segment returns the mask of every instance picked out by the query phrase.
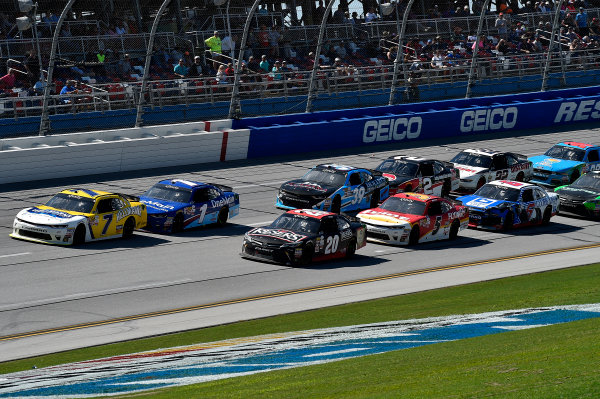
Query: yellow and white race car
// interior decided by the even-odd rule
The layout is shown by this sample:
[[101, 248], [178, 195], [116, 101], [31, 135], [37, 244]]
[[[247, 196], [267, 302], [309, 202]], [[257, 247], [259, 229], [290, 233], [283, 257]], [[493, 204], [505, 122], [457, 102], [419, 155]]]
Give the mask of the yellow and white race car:
[[137, 197], [127, 195], [87, 189], [69, 189], [62, 191], [51, 198], [45, 205], [24, 209], [17, 214], [13, 224], [13, 232], [9, 235], [14, 238], [43, 243], [67, 245], [78, 245], [88, 241], [94, 241], [117, 237], [129, 238], [135, 229], [144, 228], [147, 222], [147, 213], [145, 204], [141, 203]]

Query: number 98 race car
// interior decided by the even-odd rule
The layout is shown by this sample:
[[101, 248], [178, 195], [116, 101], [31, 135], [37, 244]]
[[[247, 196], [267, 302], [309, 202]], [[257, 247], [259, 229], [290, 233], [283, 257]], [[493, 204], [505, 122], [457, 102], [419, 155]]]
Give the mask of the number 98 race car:
[[356, 250], [366, 245], [366, 230], [364, 224], [352, 220], [346, 216], [323, 211], [307, 209], [295, 209], [280, 216], [269, 226], [255, 228], [247, 233], [244, 238], [241, 255], [246, 258], [276, 263], [296, 265], [304, 265], [316, 261], [353, 256]]
[[323, 164], [317, 166], [305, 174], [303, 178], [286, 182], [281, 187], [275, 203], [276, 207], [282, 209], [295, 209], [309, 208], [330, 211], [336, 213], [375, 207], [389, 196], [389, 184], [387, 179], [383, 177], [381, 172], [341, 165], [329, 164]]

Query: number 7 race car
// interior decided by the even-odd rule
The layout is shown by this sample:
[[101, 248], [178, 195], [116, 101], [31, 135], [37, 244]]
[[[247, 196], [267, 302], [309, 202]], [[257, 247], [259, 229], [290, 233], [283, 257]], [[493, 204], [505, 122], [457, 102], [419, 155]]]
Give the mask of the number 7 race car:
[[78, 245], [88, 241], [93, 241], [116, 237], [129, 238], [133, 233], [134, 229], [145, 227], [147, 220], [146, 206], [138, 201], [138, 197], [122, 194], [115, 194], [101, 191], [86, 189], [70, 189], [62, 191], [54, 196], [44, 205], [25, 209], [19, 212], [14, 221], [11, 237], [31, 241], [43, 243], [68, 245], [72, 244]]
[[270, 262], [297, 265], [303, 265], [316, 261], [353, 256], [356, 250], [366, 245], [366, 232], [363, 224], [352, 220], [346, 216], [323, 211], [307, 209], [295, 209], [280, 216], [269, 226], [255, 228], [247, 233], [244, 238], [241, 255], [246, 258]]
[[285, 209], [311, 208], [337, 213], [374, 207], [389, 196], [389, 184], [387, 179], [382, 176], [381, 172], [341, 165], [329, 164], [324, 164], [317, 166], [305, 174], [303, 178], [290, 181], [283, 184], [280, 189], [275, 204], [276, 208]]

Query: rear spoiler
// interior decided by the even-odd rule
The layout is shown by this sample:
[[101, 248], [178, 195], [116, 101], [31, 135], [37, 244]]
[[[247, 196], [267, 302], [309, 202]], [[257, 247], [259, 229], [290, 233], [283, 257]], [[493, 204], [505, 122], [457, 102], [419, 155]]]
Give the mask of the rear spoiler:
[[137, 196], [132, 195], [128, 194], [120, 193], [115, 193], [123, 197], [129, 201], [134, 202], [140, 202], [140, 198]]
[[373, 169], [366, 169], [375, 177], [379, 177], [383, 176], [383, 172]]
[[512, 154], [514, 155], [519, 159], [527, 160], [529, 158], [526, 155], [515, 153]]
[[225, 192], [233, 192], [233, 188], [230, 186], [214, 183], [206, 183], [212, 185], [219, 188], [221, 190]]

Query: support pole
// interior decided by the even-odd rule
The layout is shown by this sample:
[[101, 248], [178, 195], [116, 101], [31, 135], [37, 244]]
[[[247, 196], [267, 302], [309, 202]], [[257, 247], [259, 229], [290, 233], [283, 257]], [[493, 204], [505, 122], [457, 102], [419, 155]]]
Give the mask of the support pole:
[[479, 39], [481, 35], [485, 14], [488, 8], [490, 0], [485, 0], [479, 19], [473, 54], [470, 67], [466, 94], [465, 98], [471, 98], [474, 71], [477, 64], [479, 45]]
[[[394, 61], [394, 69], [389, 101], [389, 105], [394, 105], [395, 99], [397, 88], [396, 88], [398, 79], [397, 76], [403, 52], [404, 53], [403, 49], [405, 34], [406, 26], [408, 19], [409, 14], [411, 10], [414, 0], [409, 0], [403, 16], [401, 30], [399, 34], [398, 51], [396, 58]], [[406, 85], [407, 80], [407, 76], [406, 65], [403, 64], [404, 80]], [[397, 5], [396, 3], [396, 17], [398, 23]]]
[[[552, 52], [554, 51], [555, 35], [557, 35], [557, 30], [559, 23], [559, 18], [563, 0], [559, 0], [558, 6], [557, 4], [553, 22], [551, 36], [543, 72], [543, 76], [541, 88], [542, 92], [547, 90], [548, 81], [548, 77], [552, 56]], [[559, 39], [558, 57], [562, 57], [561, 52], [560, 43]], [[562, 59], [561, 64], [562, 66]]]

